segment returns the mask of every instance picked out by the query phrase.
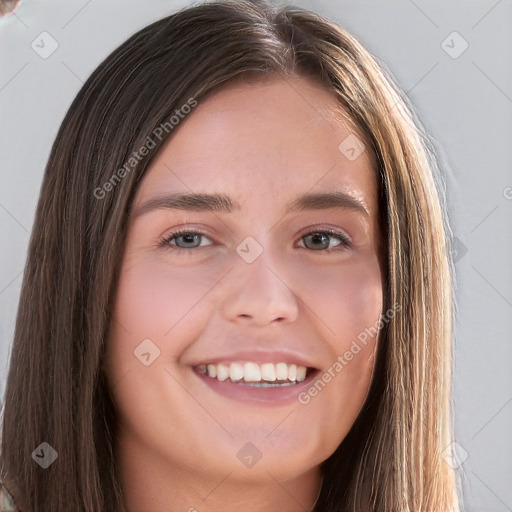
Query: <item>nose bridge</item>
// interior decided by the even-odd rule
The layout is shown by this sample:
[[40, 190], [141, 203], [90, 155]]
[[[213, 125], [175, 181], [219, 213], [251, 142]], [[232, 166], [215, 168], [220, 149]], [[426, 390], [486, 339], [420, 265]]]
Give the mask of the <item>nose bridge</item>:
[[261, 324], [271, 323], [276, 320], [281, 321], [292, 321], [296, 319], [298, 314], [298, 300], [293, 290], [293, 284], [287, 282], [286, 263], [267, 247], [264, 247], [249, 237], [237, 246], [237, 253], [234, 263], [235, 267], [232, 273], [230, 282], [223, 298], [224, 314], [231, 321], [251, 321]]

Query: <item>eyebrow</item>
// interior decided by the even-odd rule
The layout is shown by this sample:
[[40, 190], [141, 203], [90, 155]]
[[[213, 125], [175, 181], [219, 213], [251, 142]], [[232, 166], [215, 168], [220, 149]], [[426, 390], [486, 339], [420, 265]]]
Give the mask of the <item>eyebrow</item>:
[[[160, 209], [179, 210], [198, 212], [206, 211], [228, 213], [241, 210], [241, 205], [225, 194], [216, 194], [176, 193], [150, 199], [137, 207], [132, 212], [132, 216], [136, 218], [148, 212]], [[310, 210], [317, 210], [333, 208], [338, 208], [355, 211], [370, 216], [369, 212], [365, 205], [357, 199], [345, 193], [337, 191], [317, 193], [307, 193], [297, 197], [287, 205], [286, 212], [291, 213]]]

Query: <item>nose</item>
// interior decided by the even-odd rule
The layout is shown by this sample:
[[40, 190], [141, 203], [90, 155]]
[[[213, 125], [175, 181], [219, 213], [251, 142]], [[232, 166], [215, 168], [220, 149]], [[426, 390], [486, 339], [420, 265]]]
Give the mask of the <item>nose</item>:
[[298, 299], [292, 288], [292, 283], [287, 282], [284, 271], [279, 268], [267, 258], [264, 251], [254, 262], [248, 263], [242, 260], [237, 262], [238, 269], [231, 273], [230, 283], [226, 283], [223, 312], [228, 321], [261, 326], [276, 322], [292, 322], [296, 320], [298, 315]]

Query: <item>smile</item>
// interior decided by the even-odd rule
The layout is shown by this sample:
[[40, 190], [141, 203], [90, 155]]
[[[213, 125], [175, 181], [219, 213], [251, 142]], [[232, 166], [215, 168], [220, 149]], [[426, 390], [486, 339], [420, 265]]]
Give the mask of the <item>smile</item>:
[[250, 361], [244, 362], [237, 362], [210, 364], [202, 364], [197, 366], [198, 371], [211, 378], [220, 381], [229, 381], [242, 385], [258, 387], [271, 387], [292, 386], [305, 380], [308, 371], [307, 367], [283, 362], [273, 363], [265, 363], [261, 364]]

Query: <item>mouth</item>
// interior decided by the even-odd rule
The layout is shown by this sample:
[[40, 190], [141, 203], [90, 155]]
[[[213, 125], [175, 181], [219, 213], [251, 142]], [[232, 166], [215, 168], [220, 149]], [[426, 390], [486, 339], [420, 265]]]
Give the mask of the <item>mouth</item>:
[[268, 403], [278, 403], [293, 400], [303, 388], [307, 387], [319, 372], [316, 368], [282, 362], [270, 363], [272, 362], [260, 363], [253, 361], [231, 361], [226, 362], [198, 364], [192, 367], [195, 373], [210, 387], [219, 393], [229, 397], [245, 401], [249, 400]]
[[314, 369], [299, 365], [281, 362], [277, 363], [265, 363], [261, 364], [250, 362], [237, 362], [212, 364], [203, 364], [196, 367], [198, 371], [220, 381], [228, 381], [239, 384], [257, 387], [266, 387], [289, 386], [295, 385], [305, 380], [309, 370], [314, 372]]

